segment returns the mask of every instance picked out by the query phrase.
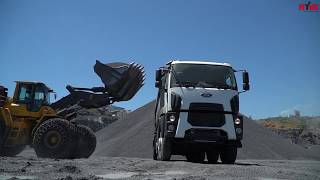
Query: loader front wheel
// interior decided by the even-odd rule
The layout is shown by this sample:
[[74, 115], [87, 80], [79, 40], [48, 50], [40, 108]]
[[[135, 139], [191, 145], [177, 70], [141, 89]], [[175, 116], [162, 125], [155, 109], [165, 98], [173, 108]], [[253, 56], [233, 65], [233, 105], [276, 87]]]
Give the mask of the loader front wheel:
[[77, 139], [77, 148], [75, 149], [74, 156], [76, 158], [89, 158], [95, 150], [97, 141], [94, 133], [89, 127], [82, 125], [76, 125], [75, 128], [76, 134], [78, 138]]
[[44, 158], [65, 159], [71, 158], [76, 146], [76, 142], [72, 140], [75, 138], [70, 126], [75, 126], [64, 119], [54, 118], [44, 122], [36, 131], [34, 136], [33, 143], [34, 148], [36, 153], [38, 157]]

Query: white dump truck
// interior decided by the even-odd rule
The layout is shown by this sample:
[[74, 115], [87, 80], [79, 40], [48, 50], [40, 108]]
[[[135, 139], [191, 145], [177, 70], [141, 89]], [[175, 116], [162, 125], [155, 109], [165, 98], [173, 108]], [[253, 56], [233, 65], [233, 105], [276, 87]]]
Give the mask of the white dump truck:
[[[237, 155], [237, 148], [242, 147], [241, 141], [243, 136], [243, 118], [239, 113], [239, 93], [243, 92], [249, 90], [249, 76], [247, 71], [243, 70], [236, 71], [230, 64], [226, 63], [207, 62], [197, 61], [178, 61], [174, 60], [167, 63], [165, 67], [162, 67], [156, 70], [156, 81], [155, 85], [158, 89], [158, 93], [155, 112], [155, 127], [153, 145], [153, 159], [165, 161], [170, 160], [172, 155], [185, 155], [188, 161], [200, 163], [204, 161], [206, 156], [209, 163], [216, 163], [220, 157], [222, 163], [231, 164], [235, 162]], [[236, 80], [235, 72], [242, 71], [243, 89], [239, 92]]]

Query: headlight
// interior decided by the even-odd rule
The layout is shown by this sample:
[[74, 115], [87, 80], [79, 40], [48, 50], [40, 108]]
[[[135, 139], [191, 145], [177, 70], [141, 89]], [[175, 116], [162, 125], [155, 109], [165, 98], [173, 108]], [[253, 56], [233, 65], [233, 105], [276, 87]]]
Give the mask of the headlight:
[[170, 115], [169, 118], [169, 119], [171, 122], [175, 121], [175, 116], [174, 115]]
[[241, 122], [240, 118], [236, 118], [234, 122], [237, 126], [238, 125], [242, 123]]

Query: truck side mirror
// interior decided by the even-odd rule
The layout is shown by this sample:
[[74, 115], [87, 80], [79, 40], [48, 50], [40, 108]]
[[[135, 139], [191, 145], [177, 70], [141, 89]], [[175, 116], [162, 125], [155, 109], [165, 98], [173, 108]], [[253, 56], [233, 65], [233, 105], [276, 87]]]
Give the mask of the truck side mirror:
[[161, 86], [161, 81], [156, 81], [155, 83], [155, 87], [158, 88]]
[[157, 69], [156, 72], [156, 81], [161, 81], [161, 77], [162, 71], [159, 69]]
[[249, 73], [245, 71], [242, 73], [243, 79], [243, 89], [244, 91], [248, 91], [250, 89], [249, 78]]

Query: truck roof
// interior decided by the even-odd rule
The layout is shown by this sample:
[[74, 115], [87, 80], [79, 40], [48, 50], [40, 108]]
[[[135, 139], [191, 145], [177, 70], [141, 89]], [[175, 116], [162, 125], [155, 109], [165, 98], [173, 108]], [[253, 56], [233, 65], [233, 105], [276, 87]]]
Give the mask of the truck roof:
[[170, 64], [203, 64], [216, 65], [225, 66], [232, 67], [231, 64], [227, 63], [221, 63], [209, 61], [187, 61], [183, 60], [183, 61], [178, 60], [174, 60], [167, 63]]

